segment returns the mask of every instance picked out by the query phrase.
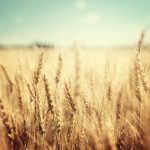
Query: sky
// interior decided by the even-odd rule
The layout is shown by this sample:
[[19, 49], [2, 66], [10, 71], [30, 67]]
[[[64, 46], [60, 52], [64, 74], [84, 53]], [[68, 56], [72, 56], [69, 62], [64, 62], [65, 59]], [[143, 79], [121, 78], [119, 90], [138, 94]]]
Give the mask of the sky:
[[26, 44], [38, 41], [47, 42], [53, 43], [59, 45], [72, 45], [75, 41], [84, 44], [84, 45], [95, 46], [116, 45], [129, 44], [135, 43], [139, 37], [140, 33], [145, 26], [147, 30], [147, 34], [150, 38], [149, 28], [150, 22], [150, 0], [0, 0], [0, 43], [7, 44]]

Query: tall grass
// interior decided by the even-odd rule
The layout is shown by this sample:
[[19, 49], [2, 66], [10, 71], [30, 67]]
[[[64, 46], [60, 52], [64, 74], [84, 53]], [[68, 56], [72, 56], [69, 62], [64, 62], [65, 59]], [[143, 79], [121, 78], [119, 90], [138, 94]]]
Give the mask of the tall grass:
[[[118, 64], [109, 57], [108, 54], [102, 56], [107, 58], [96, 61], [96, 56], [94, 61], [90, 61], [92, 54], [100, 55], [99, 52], [86, 52], [85, 57], [83, 51], [69, 51], [62, 54], [58, 53], [57, 58], [53, 56], [57, 52], [51, 52], [48, 58], [49, 51], [39, 54], [39, 58], [35, 67], [32, 67], [33, 60], [30, 60], [28, 65], [25, 60], [26, 56], [22, 57], [24, 64], [20, 64], [22, 72], [15, 70], [17, 62], [13, 63], [12, 59], [5, 56], [7, 60], [11, 61], [13, 68], [9, 68], [9, 62], [1, 62], [0, 71], [0, 149], [5, 150], [50, 150], [54, 149], [61, 150], [127, 150], [146, 150], [150, 149], [150, 113], [149, 109], [150, 103], [150, 92], [149, 69], [150, 63], [146, 55], [150, 54], [142, 49], [144, 33], [142, 33], [139, 41], [137, 50], [133, 51], [116, 51], [115, 61], [121, 57], [127, 61]], [[91, 66], [91, 62], [94, 64], [100, 64]], [[90, 53], [90, 57], [87, 57], [88, 53]], [[16, 57], [18, 55], [12, 54]], [[74, 64], [72, 60], [74, 57]]]

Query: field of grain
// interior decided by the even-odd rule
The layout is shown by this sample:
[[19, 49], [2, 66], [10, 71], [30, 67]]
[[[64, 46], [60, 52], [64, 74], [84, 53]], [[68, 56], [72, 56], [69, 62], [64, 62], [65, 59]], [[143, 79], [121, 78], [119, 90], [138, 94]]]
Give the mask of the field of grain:
[[121, 50], [117, 49], [95, 50], [90, 50], [86, 51], [81, 49], [57, 51], [58, 50], [4, 50], [0, 51], [0, 149], [3, 150], [89, 150], [150, 150], [150, 100], [150, 75], [149, 77], [150, 62], [149, 58], [150, 56], [149, 49], [144, 50], [141, 46], [141, 40], [135, 49], [127, 49]]

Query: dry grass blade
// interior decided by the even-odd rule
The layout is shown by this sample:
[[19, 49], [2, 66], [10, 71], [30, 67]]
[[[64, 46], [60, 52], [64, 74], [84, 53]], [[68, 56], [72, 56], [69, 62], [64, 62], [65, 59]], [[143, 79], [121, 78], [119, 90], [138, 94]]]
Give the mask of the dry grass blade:
[[39, 60], [37, 69], [34, 73], [34, 83], [37, 84], [38, 84], [41, 72], [43, 64], [43, 61], [44, 53], [42, 52], [39, 57]]

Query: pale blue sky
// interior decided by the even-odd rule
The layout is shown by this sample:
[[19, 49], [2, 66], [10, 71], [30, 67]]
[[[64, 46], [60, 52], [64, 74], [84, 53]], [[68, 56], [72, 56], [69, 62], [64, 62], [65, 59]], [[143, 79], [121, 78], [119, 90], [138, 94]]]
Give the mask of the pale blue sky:
[[78, 41], [85, 44], [90, 45], [105, 45], [124, 44], [128, 44], [134, 43], [137, 39], [139, 34], [143, 27], [147, 26], [150, 22], [150, 0], [0, 0], [0, 43], [30, 43], [34, 41], [39, 41], [52, 42], [61, 45], [71, 45], [74, 41]]

